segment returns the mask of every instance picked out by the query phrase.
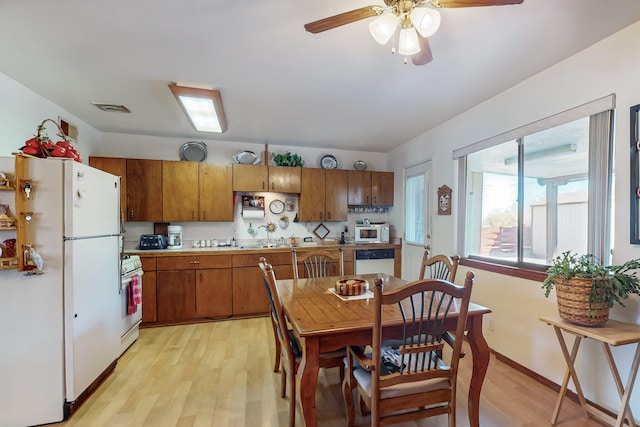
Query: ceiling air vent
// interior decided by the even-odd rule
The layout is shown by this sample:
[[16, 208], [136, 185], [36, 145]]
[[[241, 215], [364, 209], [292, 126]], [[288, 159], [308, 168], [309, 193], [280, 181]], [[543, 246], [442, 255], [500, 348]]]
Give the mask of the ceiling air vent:
[[93, 102], [91, 103], [103, 111], [108, 112], [128, 113], [132, 113], [131, 112], [128, 108], [123, 105], [109, 104], [105, 103]]

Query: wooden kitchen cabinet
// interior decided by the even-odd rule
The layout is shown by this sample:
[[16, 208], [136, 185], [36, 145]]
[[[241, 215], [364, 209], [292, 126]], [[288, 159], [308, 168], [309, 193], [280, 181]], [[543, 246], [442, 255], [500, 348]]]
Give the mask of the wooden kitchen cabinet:
[[157, 300], [156, 283], [156, 257], [141, 257], [142, 267], [144, 273], [142, 277], [142, 322], [145, 323], [157, 321], [157, 309], [156, 304]]
[[372, 205], [377, 206], [393, 206], [394, 202], [394, 172], [371, 172], [371, 191]]
[[234, 221], [233, 189], [233, 172], [231, 164], [220, 165], [216, 165], [208, 163], [199, 163], [199, 187], [200, 221]]
[[393, 206], [394, 198], [394, 172], [388, 172], [350, 171], [348, 171], [348, 205], [385, 206]]
[[325, 171], [325, 211], [326, 213], [324, 221], [347, 221], [348, 207], [348, 170], [329, 169]]
[[232, 315], [232, 270], [229, 268], [225, 269], [208, 269], [196, 270], [195, 296], [197, 317], [228, 317]]
[[169, 271], [159, 271], [157, 278], [157, 320], [163, 322], [178, 321], [192, 319], [196, 317], [195, 288], [195, 270], [173, 270]]
[[255, 165], [233, 164], [233, 191], [256, 192], [263, 192], [301, 193], [301, 167], [295, 167]]
[[199, 220], [199, 166], [198, 162], [177, 161], [162, 161], [162, 220], [166, 222], [177, 221], [177, 222], [194, 221]]
[[157, 320], [161, 322], [183, 321], [203, 317], [229, 317], [232, 313], [232, 288], [231, 255], [212, 255], [210, 256], [193, 256], [157, 257]]
[[301, 175], [302, 185], [299, 203], [299, 220], [303, 222], [320, 221], [330, 222], [331, 221], [347, 221], [347, 195], [348, 187], [347, 183], [348, 175], [348, 171], [335, 169], [302, 168]]
[[140, 221], [159, 222], [163, 221], [162, 175], [162, 161], [158, 160], [134, 159], [126, 159], [127, 201], [127, 221]]
[[232, 171], [231, 165], [217, 165], [197, 162], [177, 161], [163, 161], [163, 217], [165, 222], [176, 221], [233, 221], [233, 204]]
[[249, 192], [258, 191], [268, 191], [268, 182], [269, 168], [265, 165], [255, 165], [233, 164], [233, 191], [245, 191]]
[[367, 171], [362, 171], [348, 170], [348, 205], [371, 205], [371, 172]]
[[126, 191], [127, 187], [127, 175], [126, 158], [94, 157], [89, 157], [89, 165], [96, 168], [120, 177], [121, 178], [120, 183], [120, 208], [122, 221], [127, 217], [123, 214], [127, 211], [127, 195]]
[[301, 167], [275, 166], [269, 166], [268, 168], [269, 190], [267, 191], [286, 193], [301, 193]]
[[258, 266], [259, 259], [263, 256], [267, 259], [267, 262], [273, 265], [277, 279], [288, 279], [293, 278], [292, 257], [291, 252], [267, 252], [265, 253], [258, 253], [237, 255], [233, 255], [233, 316], [241, 316], [268, 313], [270, 309], [267, 297], [262, 273]]

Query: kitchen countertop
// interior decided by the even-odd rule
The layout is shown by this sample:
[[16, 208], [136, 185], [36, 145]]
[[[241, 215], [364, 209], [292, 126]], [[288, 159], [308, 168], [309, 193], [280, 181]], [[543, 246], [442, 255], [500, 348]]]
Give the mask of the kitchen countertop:
[[[128, 254], [133, 254], [143, 256], [175, 256], [216, 254], [217, 255], [227, 254], [231, 255], [236, 254], [244, 254], [254, 252], [262, 253], [267, 252], [289, 252], [294, 248], [286, 245], [278, 247], [262, 248], [251, 245], [250, 247], [246, 246], [230, 247], [232, 246], [224, 246], [201, 248], [185, 247], [181, 249], [145, 250], [140, 250], [136, 248], [125, 248], [124, 252]], [[330, 249], [342, 248], [348, 250], [371, 249], [384, 249], [386, 248], [401, 249], [401, 239], [398, 238], [384, 244], [376, 244], [372, 243], [366, 244], [325, 244], [319, 243], [315, 245], [307, 244], [302, 244], [294, 247], [299, 250]]]

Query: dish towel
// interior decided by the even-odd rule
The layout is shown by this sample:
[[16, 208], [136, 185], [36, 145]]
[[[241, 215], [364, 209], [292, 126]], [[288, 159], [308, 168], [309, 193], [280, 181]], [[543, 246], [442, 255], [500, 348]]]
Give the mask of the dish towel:
[[131, 281], [127, 289], [127, 314], [129, 315], [133, 314], [137, 312], [137, 305], [141, 303], [141, 290], [140, 275], [135, 275], [131, 277]]

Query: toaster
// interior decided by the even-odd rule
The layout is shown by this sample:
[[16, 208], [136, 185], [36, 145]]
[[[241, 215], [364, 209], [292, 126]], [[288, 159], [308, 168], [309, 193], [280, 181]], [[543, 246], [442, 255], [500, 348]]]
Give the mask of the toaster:
[[166, 236], [159, 234], [145, 234], [140, 236], [139, 245], [139, 250], [153, 250], [166, 249], [167, 245]]

